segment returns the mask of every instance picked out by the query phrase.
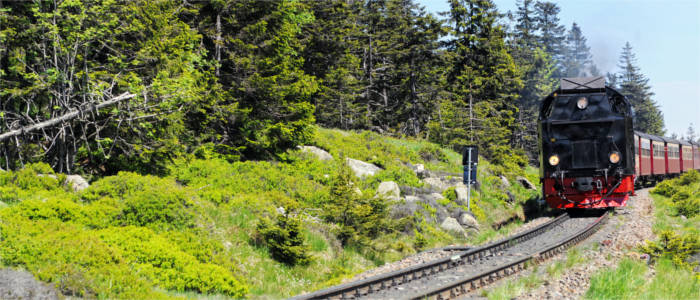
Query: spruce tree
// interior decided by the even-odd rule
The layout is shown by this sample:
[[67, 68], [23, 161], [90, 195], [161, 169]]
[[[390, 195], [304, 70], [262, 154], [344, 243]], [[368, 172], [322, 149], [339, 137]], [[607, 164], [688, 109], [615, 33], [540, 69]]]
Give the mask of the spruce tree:
[[586, 43], [586, 39], [582, 32], [580, 27], [574, 22], [566, 38], [566, 45], [562, 64], [563, 70], [562, 77], [582, 77], [591, 76], [592, 56], [590, 53], [590, 49]]
[[[440, 110], [441, 115], [437, 115], [441, 124], [449, 124], [441, 132], [430, 136], [438, 136], [444, 141], [448, 141], [457, 148], [470, 143], [478, 144], [483, 150], [483, 155], [488, 158], [498, 159], [504, 156], [512, 156], [512, 145], [515, 139], [514, 132], [517, 126], [516, 122], [518, 91], [522, 86], [519, 72], [505, 45], [505, 33], [497, 22], [499, 16], [493, 3], [489, 0], [450, 0], [451, 10], [447, 13], [448, 21], [452, 25], [451, 39], [446, 42], [447, 50], [450, 51], [451, 68], [447, 79], [452, 82], [450, 89], [454, 96], [451, 102]], [[442, 112], [449, 109], [457, 110], [448, 117]]]
[[635, 129], [647, 133], [657, 135], [663, 135], [665, 131], [664, 126], [663, 115], [656, 102], [652, 99], [653, 93], [648, 83], [649, 80], [642, 74], [637, 64], [635, 55], [628, 41], [623, 48], [620, 58], [618, 66], [621, 70], [618, 76], [619, 80], [619, 90], [631, 103], [635, 112]]
[[556, 70], [554, 77], [561, 77], [561, 62], [563, 58], [565, 50], [565, 27], [560, 24], [560, 20], [558, 16], [560, 9], [555, 2], [539, 1], [535, 5], [536, 25], [539, 32], [539, 43], [555, 62]]

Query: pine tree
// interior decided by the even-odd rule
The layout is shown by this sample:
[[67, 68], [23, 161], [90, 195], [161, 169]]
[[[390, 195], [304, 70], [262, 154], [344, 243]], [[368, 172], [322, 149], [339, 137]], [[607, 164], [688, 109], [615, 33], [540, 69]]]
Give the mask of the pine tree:
[[690, 123], [686, 134], [685, 140], [690, 141], [695, 141], [697, 137], [696, 134], [693, 124], [694, 123]]
[[586, 39], [582, 32], [580, 27], [574, 22], [566, 38], [566, 45], [564, 54], [565, 54], [562, 64], [564, 77], [582, 77], [591, 76], [592, 56], [590, 53], [590, 49], [586, 44]]
[[536, 25], [539, 32], [539, 43], [543, 46], [545, 50], [555, 62], [556, 70], [554, 77], [561, 77], [561, 62], [563, 61], [565, 49], [565, 27], [559, 24], [560, 20], [558, 16], [560, 9], [554, 2], [542, 2], [538, 1], [535, 5]]
[[517, 146], [525, 149], [531, 158], [536, 159], [538, 154], [536, 140], [537, 135], [536, 128], [537, 112], [541, 99], [553, 90], [556, 81], [553, 77], [555, 69], [554, 62], [539, 43], [539, 37], [535, 34], [536, 26], [531, 7], [533, 1], [521, 1], [518, 6], [516, 24], [511, 40], [511, 54], [522, 75], [523, 86], [519, 91], [517, 122], [519, 126], [515, 129], [515, 141]]
[[635, 55], [632, 51], [631, 45], [627, 42], [623, 48], [618, 67], [622, 70], [618, 76], [619, 80], [619, 91], [629, 99], [635, 112], [635, 129], [647, 133], [657, 135], [663, 135], [665, 131], [664, 126], [663, 115], [655, 101], [651, 98], [654, 94], [648, 84], [648, 80], [641, 72], [637, 64]]
[[[450, 0], [451, 10], [447, 13], [448, 21], [452, 26], [451, 39], [445, 43], [449, 52], [452, 67], [448, 75], [448, 81], [452, 82], [450, 89], [454, 96], [450, 104], [438, 110], [442, 115], [437, 115], [440, 124], [447, 124], [451, 127], [441, 128], [443, 132], [432, 136], [439, 136], [443, 142], [447, 140], [457, 148], [470, 143], [476, 143], [483, 149], [484, 157], [491, 158], [514, 155], [502, 149], [511, 149], [515, 138], [513, 133], [517, 126], [515, 119], [517, 112], [516, 102], [518, 97], [517, 92], [522, 86], [518, 70], [512, 58], [508, 53], [504, 40], [505, 33], [497, 22], [499, 16], [491, 0], [476, 0], [470, 1]], [[452, 119], [446, 117], [443, 111], [448, 109], [457, 109], [451, 115]]]

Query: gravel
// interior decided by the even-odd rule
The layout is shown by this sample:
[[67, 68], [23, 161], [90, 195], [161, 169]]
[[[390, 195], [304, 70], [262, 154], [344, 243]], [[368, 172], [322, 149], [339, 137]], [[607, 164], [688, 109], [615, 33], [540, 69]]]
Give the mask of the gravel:
[[[366, 271], [357, 275], [352, 278], [343, 282], [350, 282], [357, 281], [381, 274], [393, 272], [412, 266], [448, 257], [459, 253], [459, 251], [445, 251], [440, 248], [435, 248], [418, 253], [407, 257], [401, 260], [391, 263], [386, 264], [377, 268]], [[553, 219], [552, 217], [541, 217], [532, 220], [513, 231], [508, 235], [513, 235], [532, 229]], [[494, 241], [500, 238], [494, 238], [493, 241]]]
[[591, 217], [584, 218], [572, 218], [543, 233], [538, 237], [525, 241], [503, 250], [495, 255], [487, 256], [483, 258], [445, 271], [435, 275], [413, 281], [408, 284], [398, 286], [369, 295], [369, 299], [403, 299], [414, 294], [465, 278], [470, 277], [494, 267], [521, 259], [529, 255], [534, 252], [545, 248], [570, 236], [593, 222], [597, 218]]
[[49, 299], [58, 299], [58, 293], [52, 288], [47, 285], [36, 280], [33, 275], [25, 271], [20, 271], [8, 269], [0, 269], [0, 299], [36, 299], [40, 300]]
[[[517, 297], [517, 299], [581, 299], [590, 286], [590, 277], [603, 268], [616, 267], [623, 257], [631, 257], [635, 259], [641, 259], [641, 254], [634, 252], [636, 247], [646, 240], [652, 240], [654, 236], [652, 230], [653, 220], [653, 203], [647, 189], [637, 190], [637, 196], [631, 198], [626, 207], [617, 209], [614, 217], [610, 218], [606, 225], [588, 239], [579, 245], [582, 249], [586, 249], [595, 244], [599, 244], [598, 251], [586, 251], [582, 253], [585, 262], [564, 271], [562, 275], [556, 278], [549, 278], [545, 272], [546, 266], [539, 267], [541, 278], [545, 278], [545, 282], [537, 288]], [[566, 254], [560, 254], [549, 262], [566, 259]], [[526, 272], [516, 276], [524, 276], [530, 272]]]

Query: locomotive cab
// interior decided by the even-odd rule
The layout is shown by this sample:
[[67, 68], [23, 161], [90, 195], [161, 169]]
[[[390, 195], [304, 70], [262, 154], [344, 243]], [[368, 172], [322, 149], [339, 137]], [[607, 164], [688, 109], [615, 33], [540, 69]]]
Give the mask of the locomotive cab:
[[590, 78], [565, 78], [561, 80], [560, 88], [544, 99], [541, 106], [538, 127], [540, 151], [540, 174], [543, 185], [543, 196], [550, 206], [556, 208], [600, 208], [614, 206], [624, 206], [629, 196], [633, 193], [634, 171], [633, 111], [627, 99], [618, 92], [606, 86], [603, 76]]

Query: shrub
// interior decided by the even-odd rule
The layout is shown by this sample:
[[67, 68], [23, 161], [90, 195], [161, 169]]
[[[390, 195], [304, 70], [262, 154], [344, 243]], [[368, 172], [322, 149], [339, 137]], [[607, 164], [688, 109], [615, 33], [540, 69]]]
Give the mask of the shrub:
[[455, 187], [450, 187], [443, 191], [442, 195], [447, 199], [452, 202], [456, 201], [457, 197]]
[[194, 213], [192, 211], [194, 195], [183, 188], [176, 185], [174, 181], [151, 176], [143, 176], [128, 172], [121, 172], [115, 176], [106, 177], [96, 182], [83, 192], [82, 199], [89, 203], [108, 197], [116, 199], [121, 210], [115, 221], [120, 225], [150, 226], [160, 228], [180, 228], [193, 226]]
[[289, 265], [306, 265], [311, 261], [311, 257], [309, 256], [310, 248], [305, 242], [302, 233], [302, 224], [299, 216], [291, 216], [288, 214], [281, 214], [276, 217], [274, 225], [271, 220], [267, 218], [262, 218], [257, 226], [257, 232], [260, 236], [264, 245], [270, 250], [272, 257], [276, 260]]
[[450, 160], [440, 147], [434, 144], [429, 144], [420, 148], [418, 151], [419, 156], [425, 161], [434, 161], [447, 162]]
[[653, 260], [657, 260], [659, 258], [668, 258], [675, 264], [681, 267], [692, 268], [692, 265], [686, 262], [687, 258], [700, 250], [700, 238], [694, 234], [688, 234], [681, 236], [670, 230], [667, 230], [660, 233], [658, 241], [647, 241], [644, 245], [640, 246], [640, 251], [649, 255]]
[[678, 187], [676, 186], [676, 182], [673, 180], [665, 180], [660, 183], [653, 189], [650, 191], [653, 193], [668, 197], [670, 197], [678, 191]]
[[183, 251], [177, 246], [148, 228], [128, 226], [121, 228], [108, 228], [98, 232], [99, 238], [109, 245], [120, 250], [124, 261], [130, 265], [137, 273], [151, 280], [163, 288], [181, 291], [193, 290], [203, 293], [220, 293], [239, 298], [244, 297], [247, 293], [247, 286], [232, 274], [232, 270], [209, 263], [201, 262], [194, 256]]
[[682, 185], [689, 185], [693, 183], [697, 183], [700, 182], [700, 172], [694, 169], [691, 169], [682, 175], [679, 179], [679, 183]]

